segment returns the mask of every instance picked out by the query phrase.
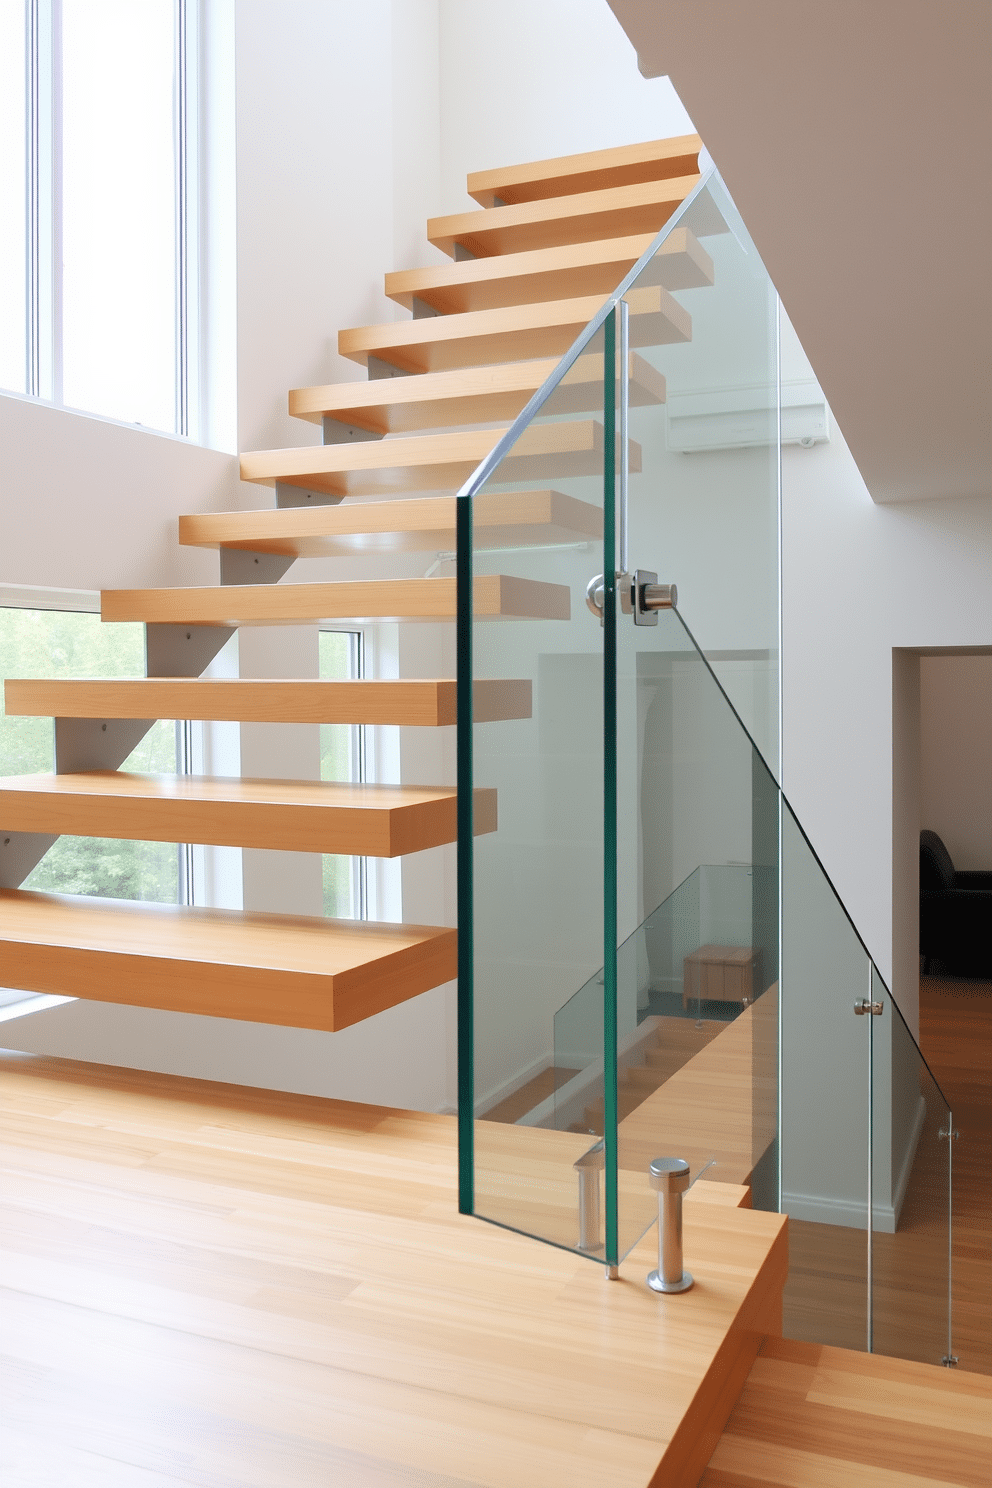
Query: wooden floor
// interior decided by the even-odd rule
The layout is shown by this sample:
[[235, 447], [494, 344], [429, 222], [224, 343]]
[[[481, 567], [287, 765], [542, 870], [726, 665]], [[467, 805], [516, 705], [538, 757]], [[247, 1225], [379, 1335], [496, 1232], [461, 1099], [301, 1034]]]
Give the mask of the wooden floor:
[[[639, 1488], [696, 1481], [751, 1367], [761, 1335], [776, 1329], [787, 1260], [785, 1219], [742, 1209], [730, 1186], [700, 1183], [685, 1204], [685, 1248], [697, 1286], [683, 1297], [659, 1298], [644, 1285], [655, 1247], [640, 1246], [611, 1284], [598, 1264], [455, 1212], [455, 1119], [156, 1076], [5, 1052], [0, 1055], [0, 1201], [4, 1225], [0, 1476], [5, 1488], [304, 1488]], [[568, 1164], [580, 1136], [488, 1124], [491, 1131], [533, 1147], [535, 1167], [561, 1145]]]
[[[961, 1133], [953, 1152], [953, 1347], [962, 1369], [992, 1376], [992, 983], [926, 976], [921, 981], [920, 1035], [923, 1052], [952, 1109], [955, 1128]], [[946, 1230], [943, 1215], [936, 1211], [930, 1176], [921, 1155], [912, 1175], [898, 1235], [875, 1235], [875, 1350], [934, 1363], [945, 1353], [942, 1289]], [[854, 1349], [866, 1348], [866, 1241], [864, 1231], [791, 1220], [790, 1225], [790, 1276], [785, 1295], [784, 1326], [787, 1336]], [[914, 1309], [904, 1306], [907, 1292], [917, 1298]]]
[[992, 1382], [984, 1377], [820, 1346], [767, 1339], [701, 1482], [700, 1488], [942, 1488], [987, 1488], [992, 1480]]

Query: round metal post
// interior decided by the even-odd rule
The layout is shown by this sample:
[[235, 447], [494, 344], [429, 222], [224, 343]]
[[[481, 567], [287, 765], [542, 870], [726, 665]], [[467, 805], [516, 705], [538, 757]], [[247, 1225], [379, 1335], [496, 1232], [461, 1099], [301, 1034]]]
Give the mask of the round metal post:
[[693, 1286], [693, 1277], [683, 1269], [682, 1198], [690, 1183], [690, 1165], [682, 1158], [660, 1157], [652, 1161], [649, 1168], [649, 1180], [659, 1196], [658, 1244], [659, 1253], [658, 1268], [647, 1276], [648, 1284], [653, 1290], [664, 1293], [678, 1293], [686, 1291]]

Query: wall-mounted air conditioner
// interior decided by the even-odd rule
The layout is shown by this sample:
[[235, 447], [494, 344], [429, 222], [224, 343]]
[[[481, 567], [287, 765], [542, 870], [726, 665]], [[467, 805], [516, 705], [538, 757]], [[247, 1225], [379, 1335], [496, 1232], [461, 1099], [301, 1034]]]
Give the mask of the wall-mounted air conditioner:
[[[667, 447], [670, 451], [686, 453], [767, 445], [775, 440], [775, 385], [752, 385], [694, 391], [674, 392], [669, 388], [667, 403]], [[795, 381], [782, 383], [782, 442], [808, 447], [830, 440], [829, 410], [819, 385], [814, 381]]]

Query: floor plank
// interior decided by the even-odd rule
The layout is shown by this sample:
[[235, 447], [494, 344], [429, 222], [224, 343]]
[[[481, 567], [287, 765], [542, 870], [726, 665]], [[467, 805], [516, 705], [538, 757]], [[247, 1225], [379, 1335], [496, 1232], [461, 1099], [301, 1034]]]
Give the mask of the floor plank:
[[[675, 1444], [681, 1419], [702, 1406], [730, 1348], [737, 1363], [768, 1328], [786, 1266], [784, 1221], [691, 1196], [686, 1205], [685, 1236], [698, 1286], [683, 1298], [657, 1298], [644, 1282], [655, 1257], [652, 1239], [632, 1254], [617, 1285], [605, 1282], [601, 1265], [456, 1213], [455, 1119], [109, 1069], [8, 1053], [0, 1054], [3, 1375], [5, 1488], [37, 1483], [137, 1488], [297, 1488], [302, 1483], [438, 1488], [646, 1488]], [[526, 1131], [524, 1139], [548, 1165], [570, 1169], [578, 1134]], [[511, 1141], [519, 1129], [493, 1126]]]

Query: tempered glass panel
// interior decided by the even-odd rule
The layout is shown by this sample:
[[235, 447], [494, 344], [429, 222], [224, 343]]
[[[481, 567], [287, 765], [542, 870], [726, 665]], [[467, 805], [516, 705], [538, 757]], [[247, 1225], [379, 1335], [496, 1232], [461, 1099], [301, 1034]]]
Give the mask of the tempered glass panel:
[[176, 429], [177, 321], [176, 265], [175, 46], [174, 0], [62, 0], [63, 32], [63, 400], [66, 405], [160, 430]]
[[950, 1237], [950, 1111], [894, 1001], [875, 970], [873, 974], [874, 1000], [883, 1004], [883, 1016], [872, 1019], [873, 1069], [873, 1280], [871, 1300], [874, 1352], [936, 1365], [951, 1352], [949, 1337]]
[[[594, 1183], [602, 1206], [602, 1172], [593, 1165], [588, 1181], [574, 1165], [596, 1142], [585, 1131], [556, 1131], [517, 1122], [554, 1091], [553, 1020], [558, 1009], [602, 968], [604, 908], [604, 631], [585, 603], [587, 583], [603, 571], [604, 480], [603, 331], [588, 346], [582, 375], [556, 391], [472, 503], [475, 592], [473, 675], [478, 680], [531, 684], [531, 701], [525, 716], [475, 724], [473, 732], [475, 790], [496, 792], [497, 829], [475, 837], [474, 935], [475, 1213], [573, 1249], [580, 1246], [579, 1183]], [[600, 985], [583, 1008], [577, 1048], [603, 1063], [603, 990]]]
[[629, 307], [631, 468], [628, 568], [656, 571], [661, 582], [678, 584], [680, 611], [773, 774], [778, 776], [778, 556], [779, 462], [777, 294], [723, 185], [714, 178], [679, 219], [625, 297]]
[[682, 1157], [694, 1176], [753, 1188], [755, 1206], [777, 1209], [777, 1025], [778, 935], [777, 912], [777, 791], [765, 765], [676, 612], [658, 611], [656, 625], [634, 625], [632, 615], [622, 615], [617, 628], [618, 717], [619, 875], [618, 1042], [620, 1209], [620, 1253], [627, 1253], [654, 1220], [657, 1200], [647, 1181], [647, 1168], [655, 1156]]
[[27, 267], [27, 203], [26, 70], [26, 6], [23, 0], [0, 0], [0, 387], [20, 392], [26, 391]]
[[869, 1088], [872, 1018], [855, 1015], [854, 1005], [871, 997], [871, 962], [788, 806], [782, 805], [782, 1102], [781, 1157], [782, 1208], [790, 1217], [790, 1273], [785, 1293], [784, 1336], [862, 1350], [867, 1347]]
[[[102, 623], [96, 614], [9, 609], [0, 610], [0, 677], [123, 677], [144, 675], [144, 627], [139, 624]], [[27, 889], [159, 902], [176, 902], [179, 891], [178, 856], [176, 844], [89, 838], [59, 837], [23, 885]], [[47, 718], [9, 717], [0, 715], [0, 775], [50, 773], [53, 761], [53, 721]], [[161, 720], [156, 723], [120, 768], [141, 772], [173, 774], [177, 768], [176, 728], [173, 721]]]

